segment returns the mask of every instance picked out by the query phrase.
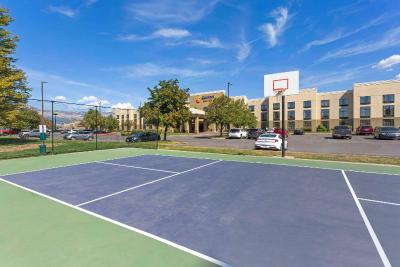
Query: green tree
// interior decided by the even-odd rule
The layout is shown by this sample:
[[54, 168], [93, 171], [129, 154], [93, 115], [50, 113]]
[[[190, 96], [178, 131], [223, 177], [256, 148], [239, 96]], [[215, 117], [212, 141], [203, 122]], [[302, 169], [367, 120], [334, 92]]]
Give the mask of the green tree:
[[[83, 125], [87, 128], [93, 130], [99, 129], [103, 128], [104, 124], [104, 117], [101, 116], [100, 112], [93, 109], [90, 109], [89, 111], [85, 113], [83, 120]], [[97, 114], [97, 119], [96, 116], [96, 112]], [[97, 129], [96, 127], [97, 125]]]
[[189, 89], [184, 89], [180, 88], [178, 79], [174, 79], [172, 80], [161, 80], [158, 85], [153, 87], [153, 89], [149, 88], [150, 96], [145, 104], [140, 109], [142, 116], [147, 124], [153, 124], [164, 127], [164, 135], [163, 140], [166, 140], [168, 129], [175, 127], [179, 122], [188, 120], [190, 117], [190, 112], [187, 104], [187, 100], [189, 96]]
[[41, 121], [41, 118], [39, 114], [36, 110], [32, 109], [20, 109], [15, 115], [15, 120], [12, 122], [11, 127], [19, 129], [37, 129]]
[[111, 132], [118, 128], [119, 124], [119, 121], [111, 115], [110, 115], [104, 118], [104, 125], [106, 129], [110, 132]]
[[211, 103], [209, 104], [207, 114], [207, 118], [209, 122], [214, 123], [218, 126], [219, 126], [220, 132], [220, 136], [222, 136], [223, 129], [224, 125], [231, 123], [232, 119], [232, 109], [231, 111], [233, 101], [228, 97], [226, 96], [221, 96], [213, 99]]
[[13, 20], [9, 15], [8, 9], [0, 8], [0, 125], [11, 125], [11, 122], [16, 120], [17, 114], [22, 115], [17, 111], [26, 106], [26, 102], [25, 99], [29, 96], [30, 88], [27, 87], [26, 77], [24, 72], [16, 67], [14, 63], [18, 60], [14, 56], [16, 49], [16, 44], [18, 40], [17, 36], [12, 34], [8, 29], [6, 29]]
[[245, 103], [243, 99], [237, 99], [239, 100], [231, 101], [230, 108], [231, 116], [230, 114], [231, 119], [230, 123], [239, 128], [246, 127], [252, 128], [256, 126], [256, 118], [253, 113], [251, 113], [249, 109], [247, 104]]

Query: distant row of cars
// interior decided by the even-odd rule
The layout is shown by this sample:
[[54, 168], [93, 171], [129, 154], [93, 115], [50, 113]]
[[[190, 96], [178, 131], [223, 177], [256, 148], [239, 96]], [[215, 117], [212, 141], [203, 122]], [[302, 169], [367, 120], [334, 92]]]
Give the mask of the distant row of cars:
[[[400, 129], [399, 129], [395, 127], [386, 126], [380, 127], [376, 127], [374, 128], [370, 126], [361, 126], [356, 129], [356, 135], [373, 135], [375, 139], [386, 139], [393, 140], [400, 139]], [[332, 138], [351, 139], [352, 137], [352, 132], [348, 126], [337, 126], [333, 129], [332, 134]]]
[[[264, 130], [259, 128], [253, 128], [245, 130], [246, 129], [235, 128], [233, 128], [229, 130], [228, 134], [228, 138], [232, 138], [240, 139], [245, 138], [252, 139], [256, 139], [261, 135], [265, 133], [275, 133], [281, 135], [283, 134], [283, 130], [279, 128], [275, 128], [269, 129]], [[288, 131], [284, 130], [285, 136], [288, 136]]]

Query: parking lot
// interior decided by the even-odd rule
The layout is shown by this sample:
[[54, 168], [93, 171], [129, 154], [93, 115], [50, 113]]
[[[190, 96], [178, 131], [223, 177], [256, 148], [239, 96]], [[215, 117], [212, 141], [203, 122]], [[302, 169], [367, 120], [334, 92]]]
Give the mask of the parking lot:
[[[332, 139], [330, 133], [324, 134], [308, 133], [302, 136], [300, 135], [290, 135], [288, 139], [288, 151], [299, 152], [306, 152], [343, 154], [385, 156], [393, 156], [400, 157], [400, 140], [377, 140], [370, 136], [359, 136], [353, 135], [352, 140], [344, 139]], [[169, 137], [170, 140], [182, 142], [187, 145], [207, 147], [220, 147], [246, 149], [254, 149], [254, 140], [242, 139], [227, 139], [224, 137], [219, 137], [214, 133], [202, 133], [204, 134], [185, 136], [173, 136]]]

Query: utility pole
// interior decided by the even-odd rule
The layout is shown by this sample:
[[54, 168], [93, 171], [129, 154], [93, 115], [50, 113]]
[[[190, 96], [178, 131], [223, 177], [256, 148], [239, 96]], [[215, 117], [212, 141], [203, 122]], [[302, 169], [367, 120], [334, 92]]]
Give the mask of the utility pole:
[[41, 81], [41, 124], [44, 125], [44, 84], [48, 82], [44, 81]]
[[229, 98], [230, 96], [230, 87], [232, 84], [228, 81], [227, 86], [228, 84], [227, 90], [227, 94]]

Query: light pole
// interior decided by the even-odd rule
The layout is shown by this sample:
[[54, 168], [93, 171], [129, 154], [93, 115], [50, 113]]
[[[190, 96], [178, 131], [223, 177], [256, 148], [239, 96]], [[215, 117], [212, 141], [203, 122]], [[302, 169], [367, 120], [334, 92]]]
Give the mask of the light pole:
[[57, 131], [57, 117], [58, 113], [56, 112], [54, 112], [54, 131]]
[[229, 98], [230, 95], [230, 87], [232, 84], [228, 81], [227, 86], [228, 84], [227, 90], [227, 94]]

